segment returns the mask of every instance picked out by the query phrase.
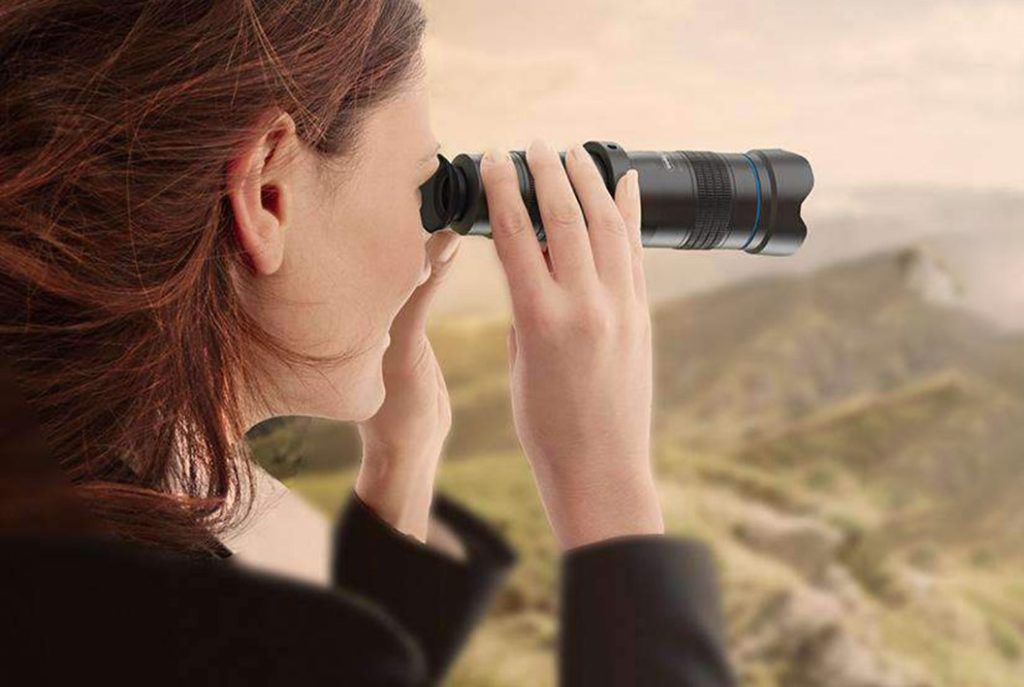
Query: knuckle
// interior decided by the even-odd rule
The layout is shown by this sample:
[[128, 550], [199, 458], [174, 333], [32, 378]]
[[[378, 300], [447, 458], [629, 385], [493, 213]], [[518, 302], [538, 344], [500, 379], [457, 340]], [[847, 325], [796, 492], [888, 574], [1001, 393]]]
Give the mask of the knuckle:
[[499, 207], [494, 209], [494, 212], [489, 214], [490, 222], [492, 226], [500, 227], [505, 235], [515, 236], [528, 230], [532, 232], [532, 225], [528, 220], [524, 209], [512, 207]]
[[574, 333], [595, 337], [601, 337], [612, 333], [616, 327], [616, 323], [612, 313], [602, 305], [589, 304], [578, 309], [573, 320], [573, 327]]
[[650, 316], [647, 308], [639, 307], [624, 311], [608, 304], [601, 297], [585, 297], [582, 301], [578, 301], [574, 307], [559, 309], [546, 304], [527, 305], [516, 316], [515, 327], [522, 340], [531, 340], [545, 344], [575, 342], [581, 339], [590, 340], [631, 340], [648, 336], [650, 329]]
[[626, 233], [626, 226], [624, 220], [618, 213], [611, 213], [607, 216], [603, 216], [596, 224], [602, 230], [616, 236], [624, 236]]
[[584, 218], [578, 203], [574, 202], [563, 202], [554, 203], [549, 209], [549, 217], [553, 223], [562, 226], [575, 226], [584, 222]]
[[524, 334], [544, 327], [551, 316], [548, 300], [540, 289], [524, 292], [516, 301], [515, 317], [514, 326], [518, 334]]
[[541, 341], [548, 341], [556, 339], [561, 329], [560, 321], [548, 309], [538, 306], [526, 308], [516, 326], [517, 332], [528, 338], [535, 338]]

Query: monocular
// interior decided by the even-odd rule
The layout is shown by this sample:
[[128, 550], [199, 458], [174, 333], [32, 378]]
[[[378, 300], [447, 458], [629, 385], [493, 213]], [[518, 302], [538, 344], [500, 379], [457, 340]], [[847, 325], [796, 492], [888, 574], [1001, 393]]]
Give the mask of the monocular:
[[[589, 141], [584, 144], [612, 195], [620, 178], [631, 169], [637, 169], [640, 192], [642, 242], [645, 247], [688, 250], [733, 249], [759, 255], [792, 255], [805, 240], [807, 229], [800, 215], [801, 205], [813, 187], [813, 174], [805, 157], [780, 149], [755, 149], [742, 153], [721, 153], [706, 151], [627, 151], [615, 142]], [[421, 215], [424, 228], [431, 233], [448, 227], [462, 235], [491, 236], [486, 197], [480, 170], [481, 153], [462, 153], [450, 161], [438, 154], [440, 165], [436, 173], [421, 187]], [[508, 151], [517, 171], [521, 195], [539, 241], [546, 241], [532, 176], [524, 151]], [[564, 166], [566, 151], [558, 152]]]

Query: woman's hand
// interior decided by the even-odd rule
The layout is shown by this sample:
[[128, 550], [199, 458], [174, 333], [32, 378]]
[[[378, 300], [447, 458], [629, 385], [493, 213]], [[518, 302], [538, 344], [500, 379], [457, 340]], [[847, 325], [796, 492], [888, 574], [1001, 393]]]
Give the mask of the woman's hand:
[[387, 395], [378, 413], [357, 425], [363, 448], [362, 462], [355, 485], [357, 495], [381, 517], [397, 529], [426, 542], [435, 475], [443, 445], [451, 426], [451, 409], [447, 388], [439, 365], [426, 334], [426, 324], [430, 303], [453, 263], [461, 238], [457, 232], [447, 229], [432, 234], [425, 245], [431, 264], [431, 276], [414, 291], [393, 322], [390, 331], [391, 342], [383, 357], [383, 377]]
[[506, 155], [493, 162], [485, 157], [481, 167], [495, 246], [509, 283], [514, 319], [508, 340], [512, 410], [517, 434], [530, 463], [550, 521], [563, 550], [616, 536], [664, 533], [664, 524], [654, 484], [650, 455], [652, 399], [652, 351], [650, 319], [642, 261], [641, 206], [633, 171], [619, 181], [613, 199], [590, 155], [580, 147], [567, 153], [567, 173], [555, 151], [538, 139], [527, 151], [527, 162], [535, 180], [538, 203], [546, 233], [547, 253], [542, 251], [521, 196], [516, 170]]

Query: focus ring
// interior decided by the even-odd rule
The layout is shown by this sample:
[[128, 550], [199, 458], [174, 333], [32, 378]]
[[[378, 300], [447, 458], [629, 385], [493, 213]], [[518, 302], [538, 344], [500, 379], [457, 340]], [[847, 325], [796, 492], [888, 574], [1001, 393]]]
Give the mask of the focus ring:
[[730, 176], [725, 160], [717, 153], [705, 151], [680, 151], [690, 164], [696, 181], [696, 214], [694, 227], [688, 238], [681, 248], [688, 249], [711, 249], [717, 247], [727, 238], [732, 206], [732, 188]]

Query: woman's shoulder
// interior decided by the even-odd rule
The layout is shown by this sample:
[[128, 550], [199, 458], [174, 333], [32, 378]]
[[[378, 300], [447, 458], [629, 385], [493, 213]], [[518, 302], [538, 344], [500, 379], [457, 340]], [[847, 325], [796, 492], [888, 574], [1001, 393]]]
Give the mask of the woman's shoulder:
[[160, 666], [156, 680], [227, 684], [296, 684], [334, 679], [372, 685], [421, 685], [426, 668], [422, 650], [398, 622], [372, 602], [342, 589], [322, 587], [274, 574], [240, 567], [229, 559], [189, 557], [112, 540], [82, 537], [48, 538], [11, 536], [0, 538], [0, 550], [6, 563], [0, 567], [0, 601], [14, 639], [5, 643], [10, 656], [42, 670], [48, 678], [83, 677], [92, 669], [106, 681], [113, 669], [138, 677]]

